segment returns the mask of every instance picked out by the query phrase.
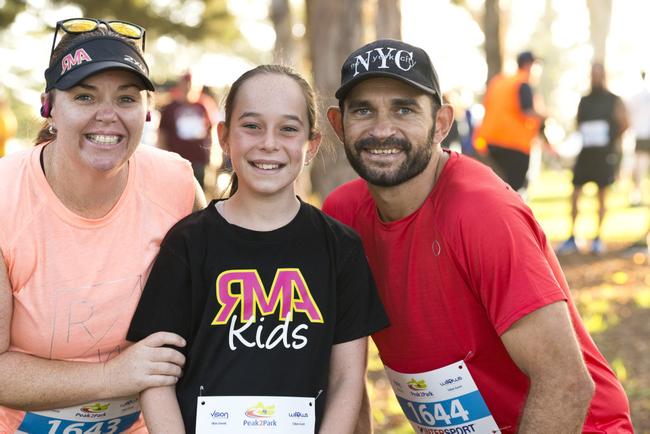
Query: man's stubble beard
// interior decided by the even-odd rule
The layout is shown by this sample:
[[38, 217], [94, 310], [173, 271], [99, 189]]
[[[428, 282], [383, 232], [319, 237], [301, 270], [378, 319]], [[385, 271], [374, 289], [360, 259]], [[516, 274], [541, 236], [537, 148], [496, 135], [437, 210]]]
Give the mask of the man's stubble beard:
[[[372, 185], [383, 187], [391, 187], [399, 185], [415, 177], [424, 171], [431, 159], [433, 154], [433, 138], [435, 131], [435, 120], [429, 132], [425, 144], [414, 147], [412, 143], [405, 139], [399, 139], [389, 138], [381, 141], [377, 139], [367, 138], [359, 140], [352, 145], [353, 149], [350, 149], [346, 141], [344, 132], [344, 149], [349, 163], [359, 176]], [[397, 169], [390, 172], [380, 169], [373, 169], [365, 167], [361, 159], [361, 153], [364, 147], [371, 146], [377, 148], [392, 148], [396, 146], [400, 148], [406, 157], [404, 162]]]

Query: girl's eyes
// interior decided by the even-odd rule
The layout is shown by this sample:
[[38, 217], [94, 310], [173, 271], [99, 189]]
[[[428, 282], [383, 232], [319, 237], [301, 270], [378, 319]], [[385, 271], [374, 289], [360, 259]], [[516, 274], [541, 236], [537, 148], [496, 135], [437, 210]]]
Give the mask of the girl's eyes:
[[[294, 133], [299, 131], [299, 128], [292, 126], [282, 126], [284, 127], [280, 127], [280, 131], [290, 133]], [[242, 125], [243, 128], [253, 130], [260, 130], [261, 128], [258, 124], [250, 123], [246, 123]]]
[[130, 96], [123, 96], [119, 98], [119, 101], [123, 103], [129, 103], [136, 102], [136, 100], [134, 97]]

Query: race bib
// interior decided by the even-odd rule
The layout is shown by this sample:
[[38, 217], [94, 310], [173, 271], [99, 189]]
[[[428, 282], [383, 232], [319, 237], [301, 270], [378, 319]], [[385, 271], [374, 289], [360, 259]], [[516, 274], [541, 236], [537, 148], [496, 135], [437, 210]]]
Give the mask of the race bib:
[[180, 114], [176, 121], [176, 129], [178, 137], [183, 140], [195, 140], [204, 139], [207, 134], [205, 118], [198, 113], [192, 111], [188, 111]]
[[607, 145], [610, 139], [609, 132], [609, 125], [607, 121], [603, 120], [595, 120], [591, 121], [582, 122], [579, 127], [583, 142], [583, 147], [603, 147]]
[[15, 433], [20, 434], [111, 434], [124, 432], [136, 422], [140, 414], [139, 399], [135, 396], [130, 398], [124, 398], [100, 401], [82, 405], [60, 409], [26, 413], [25, 417]]
[[237, 434], [250, 433], [312, 434], [315, 430], [315, 398], [261, 396], [257, 397], [245, 396], [198, 396], [197, 404], [196, 433], [204, 434], [219, 433]]
[[423, 373], [411, 374], [400, 373], [385, 366], [386, 373], [391, 382], [392, 387], [405, 415], [413, 427], [416, 433], [435, 434], [499, 433], [499, 429], [464, 362], [460, 361], [444, 367]]

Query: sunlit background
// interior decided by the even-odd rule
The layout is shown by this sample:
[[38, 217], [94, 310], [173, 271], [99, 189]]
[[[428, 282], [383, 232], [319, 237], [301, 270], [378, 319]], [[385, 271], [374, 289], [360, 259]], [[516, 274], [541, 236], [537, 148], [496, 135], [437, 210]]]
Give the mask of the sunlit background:
[[[178, 77], [190, 70], [196, 83], [210, 87], [219, 102], [234, 79], [255, 65], [281, 60], [292, 64], [314, 83], [325, 106], [332, 103], [333, 87], [346, 52], [328, 53], [328, 42], [343, 33], [343, 17], [359, 4], [360, 12], [352, 48], [379, 36], [385, 30], [374, 24], [377, 9], [391, 4], [402, 14], [397, 28], [403, 40], [425, 48], [437, 68], [444, 93], [451, 93], [456, 108], [467, 108], [480, 120], [481, 102], [489, 72], [484, 15], [488, 4], [498, 4], [501, 33], [499, 46], [504, 72], [516, 70], [515, 56], [522, 50], [532, 50], [542, 59], [534, 82], [540, 105], [549, 117], [549, 139], [562, 158], [550, 161], [537, 150], [533, 151], [528, 202], [553, 243], [567, 237], [569, 229], [570, 166], [581, 145], [575, 130], [575, 116], [579, 98], [588, 91], [590, 63], [603, 51], [610, 90], [626, 99], [642, 88], [640, 70], [650, 70], [650, 0], [360, 0], [285, 0], [290, 10], [285, 38], [294, 45], [278, 47], [279, 31], [270, 14], [273, 6], [284, 2], [272, 0], [143, 0], [137, 4], [146, 4], [146, 21], [164, 23], [147, 30], [146, 58], [159, 89], [159, 105]], [[625, 133], [622, 172], [608, 199], [610, 212], [602, 230], [611, 252], [599, 258], [584, 254], [562, 259], [562, 264], [586, 324], [623, 383], [630, 398], [636, 430], [641, 433], [650, 433], [650, 272], [647, 250], [628, 248], [643, 239], [650, 216], [648, 206], [631, 207], [628, 198], [631, 187], [630, 174], [634, 163], [633, 134]], [[101, 18], [121, 18], [127, 3], [123, 0], [72, 1], [38, 0], [16, 1], [0, 0], [2, 15], [19, 3], [26, 4], [0, 31], [0, 97], [7, 99], [18, 120], [18, 134], [9, 142], [8, 153], [29, 147], [41, 123], [38, 113], [55, 23], [64, 18], [84, 16], [87, 9], [106, 11]], [[375, 425], [379, 433], [411, 433], [384, 378], [380, 363], [373, 351], [370, 367], [370, 391], [374, 407]], [[312, 170], [325, 168], [322, 173], [313, 172], [300, 182], [305, 196], [318, 205], [326, 191], [346, 179], [336, 164], [326, 158]], [[587, 186], [576, 228], [579, 241], [590, 239], [596, 231], [595, 188]], [[217, 196], [228, 182], [228, 175], [219, 170], [221, 155], [215, 143], [211, 170], [206, 176], [208, 196]], [[321, 24], [337, 14], [319, 16], [310, 26], [308, 5], [338, 9], [338, 20]], [[149, 126], [144, 143], [155, 144], [155, 126]], [[208, 12], [220, 17], [218, 22], [204, 23]], [[650, 197], [650, 183], [646, 174], [644, 192]], [[602, 36], [603, 46], [598, 49], [594, 34]], [[316, 30], [314, 23], [324, 25], [325, 30]], [[184, 32], [174, 32], [174, 26], [183, 27]], [[136, 16], [127, 18], [141, 24]], [[205, 35], [195, 30], [205, 28]]]

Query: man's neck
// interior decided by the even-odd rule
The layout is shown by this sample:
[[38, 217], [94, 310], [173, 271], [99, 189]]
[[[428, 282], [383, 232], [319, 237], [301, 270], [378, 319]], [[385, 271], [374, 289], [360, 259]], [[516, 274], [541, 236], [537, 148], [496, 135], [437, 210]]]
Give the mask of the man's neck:
[[374, 199], [380, 218], [386, 222], [397, 221], [413, 213], [419, 208], [429, 195], [438, 180], [439, 175], [443, 168], [449, 158], [449, 154], [437, 146], [429, 163], [423, 172], [411, 179], [399, 185], [391, 187], [384, 187], [368, 184], [370, 192]]

